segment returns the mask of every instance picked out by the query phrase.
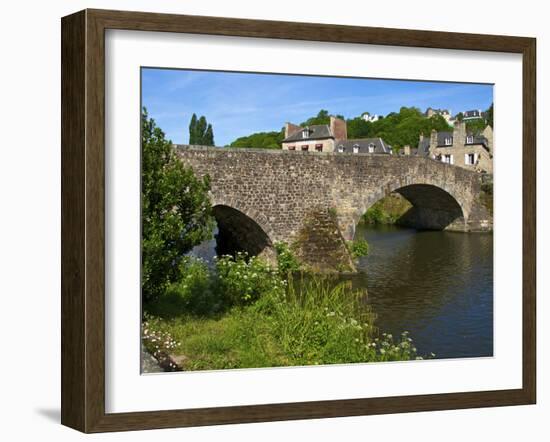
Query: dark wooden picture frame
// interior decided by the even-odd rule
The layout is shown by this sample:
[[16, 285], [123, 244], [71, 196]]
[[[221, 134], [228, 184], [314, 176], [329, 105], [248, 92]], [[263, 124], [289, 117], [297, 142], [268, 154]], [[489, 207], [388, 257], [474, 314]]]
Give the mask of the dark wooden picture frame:
[[[97, 432], [317, 418], [528, 404], [536, 403], [536, 134], [536, 40], [532, 38], [332, 25], [100, 10], [84, 10], [62, 19], [62, 304], [62, 424], [86, 432]], [[105, 413], [105, 88], [105, 29], [151, 31], [332, 42], [517, 53], [522, 55], [523, 71], [523, 314], [523, 384], [519, 389], [289, 403], [122, 413]]]

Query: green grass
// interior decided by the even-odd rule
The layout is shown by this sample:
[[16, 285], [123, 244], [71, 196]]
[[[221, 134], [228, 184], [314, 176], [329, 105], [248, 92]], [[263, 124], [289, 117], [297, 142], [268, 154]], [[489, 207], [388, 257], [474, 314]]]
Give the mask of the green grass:
[[395, 344], [391, 335], [378, 335], [374, 324], [375, 315], [364, 302], [364, 293], [352, 290], [351, 285], [344, 283], [335, 286], [327, 280], [318, 278], [308, 279], [296, 284], [289, 280], [285, 290], [273, 290], [265, 292], [252, 304], [235, 306], [215, 315], [201, 316], [191, 314], [169, 315], [163, 318], [148, 315], [146, 322], [147, 329], [171, 338], [180, 344], [168, 350], [172, 355], [185, 355], [182, 370], [212, 370], [219, 369], [308, 365], [414, 359], [417, 354], [406, 332]]

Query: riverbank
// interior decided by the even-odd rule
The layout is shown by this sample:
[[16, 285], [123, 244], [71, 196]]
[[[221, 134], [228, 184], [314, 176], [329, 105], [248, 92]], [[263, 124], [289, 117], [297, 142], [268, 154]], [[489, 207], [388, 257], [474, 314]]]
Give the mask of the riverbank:
[[149, 353], [168, 356], [179, 364], [174, 370], [206, 370], [328, 364], [416, 359], [417, 355], [412, 340], [406, 332], [398, 338], [379, 332], [375, 324], [376, 315], [364, 301], [364, 290], [353, 289], [350, 283], [335, 284], [324, 278], [308, 278], [295, 284], [291, 276], [271, 269], [256, 258], [249, 259], [225, 257], [216, 261], [216, 273], [210, 272], [204, 262], [194, 261], [187, 264], [187, 275], [177, 287], [171, 287], [163, 297], [144, 306], [143, 341]]

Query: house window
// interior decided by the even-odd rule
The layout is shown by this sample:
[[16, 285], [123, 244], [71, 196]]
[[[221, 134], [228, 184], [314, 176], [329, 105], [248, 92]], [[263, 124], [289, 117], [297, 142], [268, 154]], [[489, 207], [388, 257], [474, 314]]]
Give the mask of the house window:
[[339, 153], [343, 153], [344, 151], [344, 149], [343, 145], [339, 145], [338, 147], [338, 151]]
[[474, 153], [470, 153], [465, 155], [465, 164], [468, 165], [473, 165], [475, 164], [476, 156]]
[[289, 146], [288, 145], [288, 150], [294, 151], [295, 150], [295, 146], [293, 145]]
[[446, 154], [442, 156], [442, 162], [449, 164], [453, 164], [453, 158], [451, 154]]
[[354, 154], [359, 153], [359, 145], [355, 144], [354, 146], [353, 144], [353, 152]]
[[372, 143], [371, 142], [368, 146], [368, 152], [370, 153], [374, 153], [375, 151], [375, 145]]
[[474, 138], [472, 135], [468, 135], [466, 139], [466, 143], [469, 144], [473, 144]]
[[309, 130], [307, 129], [305, 130], [303, 130], [302, 135], [304, 139], [307, 139], [309, 135]]
[[445, 145], [448, 146], [452, 145], [452, 137], [445, 137], [444, 142]]
[[323, 144], [316, 144], [315, 146], [315, 150], [319, 152], [321, 152], [323, 149]]
[[307, 145], [302, 145], [301, 148], [302, 151], [307, 151], [309, 150], [309, 146]]

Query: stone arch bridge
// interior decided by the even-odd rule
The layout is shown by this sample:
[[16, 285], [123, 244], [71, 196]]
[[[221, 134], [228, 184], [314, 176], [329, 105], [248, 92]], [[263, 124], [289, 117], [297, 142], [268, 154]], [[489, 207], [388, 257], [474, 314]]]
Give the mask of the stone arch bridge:
[[453, 230], [462, 232], [485, 230], [492, 227], [491, 218], [479, 200], [481, 181], [478, 173], [423, 157], [290, 151], [258, 149], [220, 148], [178, 145], [175, 150], [182, 162], [193, 169], [198, 176], [209, 175], [211, 182], [211, 199], [219, 230], [237, 244], [239, 248], [255, 255], [262, 254], [270, 259], [274, 256], [273, 243], [280, 241], [295, 245], [295, 250], [304, 262], [320, 270], [348, 270], [354, 267], [344, 242], [353, 239], [356, 225], [368, 208], [377, 201], [393, 192], [401, 193], [413, 206], [405, 215], [408, 224], [421, 229]]

